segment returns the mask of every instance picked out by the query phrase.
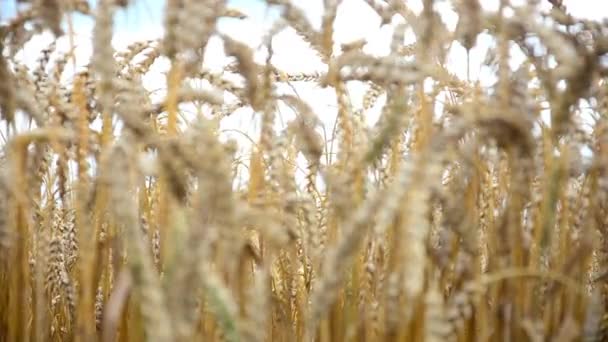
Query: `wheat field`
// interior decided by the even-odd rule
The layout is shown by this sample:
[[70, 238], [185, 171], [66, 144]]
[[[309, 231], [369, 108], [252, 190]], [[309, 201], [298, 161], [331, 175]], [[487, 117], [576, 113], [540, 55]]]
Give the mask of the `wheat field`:
[[[354, 341], [608, 341], [608, 74], [608, 22], [574, 17], [560, 0], [500, 1], [497, 11], [485, 8], [482, 0], [422, 0], [422, 11], [413, 11], [408, 0], [362, 0], [391, 30], [390, 51], [383, 55], [368, 53], [366, 40], [337, 44], [334, 25], [342, 0], [325, 0], [318, 28], [295, 0], [265, 0], [265, 5], [281, 13], [258, 45], [253, 47], [217, 29], [220, 19], [244, 20], [246, 14], [222, 0], [167, 0], [163, 12], [163, 34], [161, 39], [138, 41], [119, 51], [113, 48], [116, 13], [136, 2], [125, 0], [18, 0], [19, 12], [2, 20], [0, 36], [0, 341]], [[273, 55], [280, 52], [272, 39], [285, 30], [293, 30], [324, 66], [319, 72], [286, 72], [273, 64]], [[483, 63], [491, 83], [451, 73], [447, 56], [455, 44], [471, 54], [482, 36], [493, 43]], [[74, 14], [93, 18], [91, 59], [83, 69], [75, 66]], [[255, 135], [242, 132], [241, 139], [227, 138], [220, 126], [245, 108], [251, 112], [260, 130]], [[315, 109], [315, 98], [280, 89], [296, 83], [330, 91], [336, 110], [330, 114]], [[226, 58], [222, 71], [210, 70], [205, 52], [211, 39], [220, 39]], [[161, 97], [147, 88], [144, 79], [158, 62], [168, 64]], [[18, 58], [28, 41], [46, 32], [49, 38], [29, 65]], [[447, 2], [458, 18], [456, 27], [447, 26], [437, 6]], [[69, 39], [71, 48], [64, 52], [57, 49], [56, 39]], [[279, 114], [281, 105], [295, 113], [286, 122]], [[362, 96], [350, 91], [352, 83], [364, 88]], [[406, 43], [405, 35], [414, 35], [414, 43]], [[375, 107], [379, 119], [369, 120]]]

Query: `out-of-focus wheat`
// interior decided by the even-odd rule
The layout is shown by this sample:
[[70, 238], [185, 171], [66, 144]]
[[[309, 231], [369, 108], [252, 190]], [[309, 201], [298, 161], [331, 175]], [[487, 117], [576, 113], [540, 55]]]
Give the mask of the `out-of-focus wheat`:
[[[281, 16], [256, 48], [221, 32], [217, 22], [223, 17], [247, 21], [247, 15], [223, 1], [170, 0], [166, 3], [163, 39], [132, 42], [125, 50], [113, 51], [114, 19], [118, 10], [132, 2], [102, 0], [91, 10], [86, 1], [21, 0], [20, 12], [0, 25], [0, 108], [2, 148], [0, 155], [0, 340], [15, 341], [208, 341], [466, 341], [511, 340], [602, 341], [607, 339], [608, 267], [608, 170], [607, 23], [572, 17], [561, 1], [548, 1], [550, 10], [537, 1], [517, 6], [502, 0], [497, 11], [488, 11], [479, 0], [453, 0], [457, 25], [447, 25], [434, 1], [425, 0], [419, 15], [404, 1], [363, 0], [393, 32], [388, 55], [371, 54], [367, 39], [343, 43], [334, 32], [343, 8], [342, 0], [324, 0], [320, 27], [292, 0], [267, 0], [267, 5], [281, 9]], [[273, 38], [290, 26], [319, 57], [326, 69], [287, 72], [273, 64], [280, 47]], [[75, 71], [67, 67], [75, 53], [59, 49], [58, 37], [73, 38], [73, 28], [63, 31], [63, 21], [75, 11], [94, 19], [91, 64]], [[494, 40], [483, 67], [497, 80], [491, 85], [477, 81], [471, 67], [461, 80], [445, 62], [454, 45], [461, 45], [470, 59], [480, 36]], [[318, 88], [331, 88], [337, 107], [336, 113], [316, 112], [315, 99], [293, 91], [304, 82]], [[226, 127], [227, 117], [239, 115], [241, 108], [250, 108], [259, 122], [259, 135]], [[18, 58], [26, 43], [45, 29], [52, 32], [31, 67]], [[145, 79], [164, 61], [170, 65], [162, 98], [149, 91]], [[204, 59], [213, 39], [222, 40], [226, 61], [219, 73]], [[226, 139], [228, 131], [238, 131], [247, 143]], [[350, 84], [363, 85], [362, 99], [355, 99]], [[284, 122], [283, 108], [291, 108], [290, 118]], [[369, 123], [377, 108], [380, 114], [375, 123]]]

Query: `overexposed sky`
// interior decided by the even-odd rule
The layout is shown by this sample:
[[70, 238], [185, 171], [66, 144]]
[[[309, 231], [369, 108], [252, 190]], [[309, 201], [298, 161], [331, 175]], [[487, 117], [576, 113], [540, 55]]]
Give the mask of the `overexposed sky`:
[[[342, 0], [335, 23], [335, 39], [337, 45], [365, 38], [368, 43], [364, 51], [377, 55], [388, 54], [393, 25], [387, 25], [380, 29], [380, 19], [363, 0]], [[133, 42], [162, 37], [165, 0], [131, 0], [128, 8], [117, 12], [113, 45], [118, 52]], [[266, 5], [262, 0], [229, 0], [227, 6], [240, 10], [249, 16], [244, 20], [227, 18], [220, 21], [218, 30], [254, 47], [261, 45], [261, 38], [279, 16], [279, 7]], [[273, 63], [280, 69], [289, 73], [301, 72], [322, 71], [324, 67], [312, 49], [289, 28], [275, 37]], [[314, 85], [301, 83], [291, 86], [283, 85], [278, 88], [280, 92], [293, 93], [294, 87], [300, 96], [310, 104], [321, 119], [329, 136], [335, 119], [336, 105], [334, 93], [329, 89], [322, 89]], [[94, 22], [90, 18], [75, 14], [73, 18], [76, 31], [75, 37], [77, 62], [81, 66], [86, 65], [91, 53], [91, 30]], [[565, 5], [573, 16], [599, 20], [608, 18], [608, 0], [564, 0]], [[222, 129], [238, 129], [255, 138], [259, 132], [257, 116], [249, 110], [240, 110], [222, 122]], [[488, 38], [481, 35], [478, 40], [478, 45], [470, 57], [470, 78], [489, 85], [493, 80], [483, 74], [482, 63], [488, 48]], [[33, 65], [41, 50], [53, 40], [51, 33], [45, 33], [33, 38], [17, 57], [26, 64]], [[164, 94], [166, 63], [159, 62], [144, 80], [146, 88], [155, 92], [155, 97], [161, 99]], [[456, 43], [449, 54], [447, 63], [448, 69], [462, 79], [466, 79], [466, 51]], [[207, 68], [221, 70], [226, 61], [221, 41], [212, 37], [207, 50], [205, 60]], [[323, 0], [292, 0], [292, 3], [302, 8], [315, 28], [320, 28], [323, 9]], [[436, 5], [449, 29], [456, 25], [457, 17], [451, 9], [451, 1], [437, 0]], [[353, 81], [348, 85], [354, 109], [358, 108], [366, 86]], [[0, 21], [15, 15], [15, 0], [0, 0]], [[282, 126], [293, 114], [286, 106], [280, 107], [278, 126]], [[482, 5], [489, 10], [497, 10], [499, 0], [481, 0]], [[61, 37], [57, 42], [57, 51], [68, 51], [68, 37]], [[367, 116], [369, 125], [373, 123], [379, 114], [380, 102]], [[421, 0], [405, 1], [415, 12], [421, 9]], [[248, 144], [247, 139], [236, 133], [226, 134], [244, 144]], [[514, 5], [523, 4], [527, 0], [511, 0]], [[96, 1], [89, 0], [93, 8]], [[263, 62], [262, 54], [259, 61]]]
[[[363, 0], [342, 0], [335, 26], [335, 37], [338, 44], [367, 37], [370, 52], [387, 53], [391, 28], [379, 29], [380, 20]], [[163, 11], [165, 4], [165, 0], [131, 0], [131, 5], [125, 10], [119, 11], [116, 17], [115, 47], [119, 49], [136, 40], [152, 39], [162, 36]], [[229, 0], [229, 6], [240, 10], [248, 15], [247, 20], [225, 19], [220, 23], [220, 30], [254, 46], [278, 16], [279, 11], [276, 6], [268, 6], [262, 0]], [[277, 38], [277, 59], [281, 60], [283, 51], [292, 55], [281, 62], [289, 69], [307, 67], [300, 63], [303, 58], [309, 61], [307, 53], [302, 55], [300, 47], [309, 50], [306, 46], [287, 32]], [[608, 18], [608, 1], [600, 0], [565, 0], [564, 3], [572, 15], [599, 20]], [[86, 57], [90, 49], [90, 32], [93, 24], [92, 19], [75, 14], [74, 19], [78, 36], [77, 41], [82, 46], [79, 53]], [[321, 16], [323, 12], [323, 0], [293, 0], [292, 2], [304, 10], [314, 27], [320, 27]], [[438, 0], [436, 4], [450, 28], [456, 24], [457, 17], [450, 9], [450, 1]], [[15, 14], [16, 0], [0, 0], [0, 19], [4, 21]], [[39, 45], [49, 40], [48, 36], [42, 36], [27, 47], [35, 57]], [[499, 0], [481, 0], [482, 6], [491, 10], [497, 8]], [[415, 11], [421, 9], [421, 0], [410, 0], [405, 2]], [[525, 3], [527, 0], [512, 0], [512, 4]], [[284, 43], [290, 45], [288, 49], [281, 48]], [[96, 0], [88, 0], [93, 7]]]
[[[342, 0], [335, 25], [335, 39], [337, 44], [348, 42], [363, 38], [367, 39], [366, 51], [375, 54], [387, 54], [392, 30], [390, 26], [379, 28], [380, 18], [361, 0]], [[125, 10], [119, 11], [116, 17], [116, 25], [114, 45], [117, 50], [121, 50], [134, 41], [158, 38], [163, 34], [163, 13], [165, 0], [131, 0], [131, 5]], [[260, 39], [278, 16], [280, 10], [275, 6], [268, 6], [262, 0], [229, 0], [229, 6], [240, 10], [248, 15], [248, 19], [242, 20], [227, 18], [220, 21], [219, 30], [253, 46], [259, 45]], [[275, 62], [278, 67], [288, 72], [311, 71], [321, 66], [311, 49], [289, 29], [275, 38]], [[608, 18], [608, 1], [600, 0], [564, 0], [565, 4], [572, 15], [599, 20]], [[93, 24], [92, 19], [76, 14], [74, 20], [77, 35], [76, 39], [78, 56], [84, 65], [91, 52], [91, 31]], [[319, 28], [323, 11], [323, 0], [293, 0], [292, 2], [304, 10], [314, 27]], [[40, 49], [49, 44], [52, 37], [48, 33], [34, 38], [19, 57], [28, 64], [37, 58]], [[464, 49], [455, 48], [448, 63], [459, 77], [467, 78], [462, 65], [464, 59]], [[435, 2], [449, 28], [456, 25], [457, 18], [450, 8], [451, 1], [439, 0]], [[220, 63], [224, 61], [220, 42], [214, 39], [209, 47], [208, 60], [211, 64]], [[0, 0], [0, 19], [4, 20], [14, 15], [16, 10], [16, 0]], [[480, 65], [484, 53], [480, 50], [477, 55], [473, 54], [472, 59], [471, 77], [475, 78], [477, 70], [475, 66]], [[481, 0], [482, 6], [491, 10], [497, 8], [499, 0]], [[405, 2], [415, 11], [421, 9], [421, 0], [410, 0]], [[67, 37], [59, 38], [58, 45], [60, 51], [67, 43]], [[513, 4], [524, 3], [527, 0], [511, 0]], [[89, 0], [93, 7], [96, 1]], [[478, 45], [483, 47], [483, 41]]]

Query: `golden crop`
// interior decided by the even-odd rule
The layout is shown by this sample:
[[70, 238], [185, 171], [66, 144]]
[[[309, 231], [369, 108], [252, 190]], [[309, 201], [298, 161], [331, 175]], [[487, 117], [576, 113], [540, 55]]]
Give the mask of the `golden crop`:
[[[254, 48], [216, 30], [220, 17], [245, 18], [222, 0], [166, 0], [163, 39], [133, 43], [124, 51], [113, 51], [115, 11], [130, 1], [98, 0], [94, 9], [84, 0], [30, 0], [0, 26], [0, 108], [3, 143], [0, 164], [0, 341], [486, 341], [599, 341], [608, 339], [608, 285], [608, 23], [572, 17], [560, 0], [526, 1], [520, 6], [501, 0], [498, 11], [485, 10], [478, 0], [451, 0], [459, 19], [454, 30], [447, 27], [432, 0], [425, 0], [419, 15], [403, 0], [363, 0], [393, 29], [390, 53], [380, 56], [367, 53], [365, 40], [340, 45], [335, 42], [334, 23], [342, 1], [325, 0], [320, 29], [315, 28], [294, 0], [266, 0], [267, 5], [281, 10], [281, 17], [266, 35], [261, 47]], [[52, 38], [32, 66], [15, 57], [32, 37], [47, 29], [54, 37], [73, 36], [72, 14], [76, 12], [93, 17], [92, 56], [85, 70], [68, 71], [75, 58], [74, 50], [59, 52]], [[273, 37], [290, 26], [320, 58], [326, 69], [310, 73], [288, 73], [272, 65]], [[453, 44], [474, 50], [480, 35], [491, 38], [493, 48], [485, 63], [497, 82], [489, 86], [449, 73], [446, 57]], [[249, 136], [251, 148], [223, 138], [218, 125], [241, 108], [249, 108], [260, 124], [260, 136]], [[321, 127], [330, 119], [313, 109], [314, 98], [278, 91], [278, 84], [312, 83], [335, 93], [335, 127]], [[153, 65], [163, 60], [170, 64], [161, 102], [142, 83]], [[208, 69], [204, 53], [211, 37], [221, 39], [227, 59], [222, 74]], [[354, 105], [347, 85], [354, 81], [367, 87], [360, 105]], [[278, 105], [288, 105], [297, 115], [279, 126]], [[366, 117], [375, 105], [383, 107], [378, 121], [370, 126]], [[413, 32], [417, 42], [405, 45], [405, 32]], [[253, 57], [261, 50], [267, 56], [262, 64]], [[513, 63], [515, 53], [524, 56], [522, 63]], [[187, 120], [185, 106], [196, 110]]]

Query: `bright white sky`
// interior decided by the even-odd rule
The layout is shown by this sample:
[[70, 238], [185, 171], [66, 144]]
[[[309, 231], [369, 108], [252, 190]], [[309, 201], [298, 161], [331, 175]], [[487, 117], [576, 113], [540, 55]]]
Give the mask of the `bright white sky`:
[[[380, 29], [380, 18], [361, 0], [342, 0], [335, 25], [335, 40], [339, 44], [365, 38], [368, 42], [365, 51], [374, 54], [383, 55], [388, 53], [393, 26], [388, 25]], [[119, 52], [132, 42], [162, 37], [164, 0], [131, 0], [131, 7], [119, 12], [116, 18], [116, 27], [113, 45]], [[230, 0], [228, 5], [249, 15], [245, 20], [225, 19], [220, 22], [218, 30], [252, 46], [259, 46], [262, 37], [280, 13], [276, 7], [269, 8], [262, 0]], [[292, 30], [288, 29], [275, 38], [273, 64], [286, 72], [306, 72], [323, 70], [323, 66], [315, 54]], [[299, 95], [309, 103], [322, 120], [329, 136], [335, 116], [335, 97], [330, 89], [321, 89], [313, 85], [300, 84], [295, 86]], [[599, 20], [608, 18], [608, 0], [565, 0], [565, 5], [573, 16]], [[81, 16], [74, 16], [78, 65], [85, 65], [91, 53], [91, 39], [92, 20]], [[256, 117], [251, 111], [241, 110], [222, 122], [222, 129], [238, 128], [255, 138], [258, 130]], [[489, 85], [493, 80], [485, 76], [481, 66], [489, 44], [480, 36], [476, 50], [471, 55], [471, 78]], [[52, 37], [49, 33], [33, 38], [18, 57], [27, 64], [32, 65], [42, 49], [50, 43]], [[463, 47], [455, 46], [448, 56], [448, 68], [462, 79], [466, 79], [466, 54]], [[304, 10], [315, 27], [319, 29], [323, 10], [323, 0], [292, 0], [295, 4]], [[226, 62], [221, 42], [215, 38], [209, 44], [205, 60], [207, 68], [220, 69]], [[144, 81], [144, 85], [150, 90], [164, 89], [166, 65], [156, 64], [155, 69]], [[454, 28], [457, 18], [450, 8], [450, 2], [437, 0], [436, 5], [449, 28]], [[348, 84], [353, 107], [357, 108], [361, 105], [360, 100], [366, 88], [360, 84]], [[0, 0], [0, 17], [3, 21], [15, 13], [15, 0]], [[485, 9], [497, 9], [499, 0], [480, 0]], [[65, 52], [68, 48], [68, 39], [64, 37], [57, 40], [58, 50]], [[288, 108], [281, 108], [280, 119], [277, 124], [282, 127], [290, 112]], [[421, 9], [421, 0], [409, 0], [408, 5], [416, 11]], [[380, 104], [368, 116], [370, 124], [375, 120], [379, 112]], [[231, 137], [237, 139], [239, 143], [249, 144], [241, 135], [227, 133]], [[292, 88], [286, 86], [279, 91], [293, 92]], [[512, 0], [513, 4], [523, 3], [527, 0]], [[161, 90], [156, 93], [160, 99], [163, 94]]]
[[[353, 41], [365, 37], [368, 42], [365, 51], [381, 55], [388, 53], [392, 29], [390, 25], [379, 28], [380, 18], [361, 0], [343, 0], [339, 10], [335, 25], [335, 38], [337, 44]], [[119, 12], [116, 19], [114, 46], [119, 51], [135, 41], [162, 37], [164, 0], [131, 0], [130, 8]], [[249, 16], [246, 20], [226, 19], [220, 21], [219, 30], [253, 46], [259, 46], [261, 38], [278, 16], [278, 10], [275, 5], [269, 9], [265, 2], [260, 0], [229, 0], [229, 6], [240, 10]], [[322, 65], [313, 52], [292, 30], [288, 29], [276, 37], [274, 62], [277, 67], [287, 72], [308, 72], [322, 69]], [[608, 18], [608, 1], [598, 0], [565, 0], [566, 7], [573, 15], [596, 19]], [[91, 52], [91, 31], [93, 23], [91, 19], [75, 15], [77, 58], [80, 65], [86, 64]], [[31, 40], [19, 57], [27, 64], [33, 63], [38, 56], [41, 49], [48, 45], [52, 38], [50, 34], [43, 34]], [[462, 79], [466, 79], [466, 54], [462, 47], [455, 45], [448, 57], [448, 68]], [[319, 28], [323, 9], [323, 0], [293, 0], [293, 3], [303, 9], [315, 27]], [[207, 68], [220, 68], [226, 61], [221, 43], [217, 38], [211, 40], [206, 57]], [[477, 51], [471, 54], [471, 78], [476, 81], [482, 73], [481, 65], [487, 49], [487, 43], [480, 35]], [[450, 2], [445, 0], [437, 0], [437, 6], [449, 28], [456, 26], [457, 16], [450, 10]], [[15, 0], [0, 0], [0, 18], [5, 19], [15, 14]], [[162, 88], [164, 81], [162, 74], [158, 74], [158, 79], [149, 79], [145, 85], [150, 88]], [[481, 0], [482, 5], [489, 10], [498, 8], [499, 0]], [[408, 0], [408, 5], [415, 11], [421, 9], [421, 0]], [[68, 43], [67, 37], [58, 40], [58, 50], [66, 51]], [[527, 2], [525, 0], [511, 0], [514, 4]], [[481, 76], [481, 82], [490, 81]]]

